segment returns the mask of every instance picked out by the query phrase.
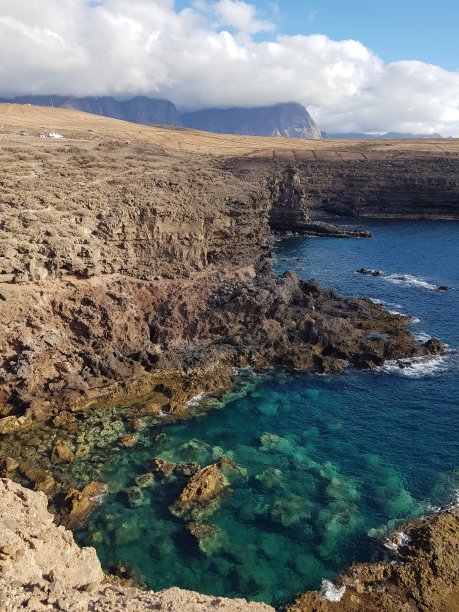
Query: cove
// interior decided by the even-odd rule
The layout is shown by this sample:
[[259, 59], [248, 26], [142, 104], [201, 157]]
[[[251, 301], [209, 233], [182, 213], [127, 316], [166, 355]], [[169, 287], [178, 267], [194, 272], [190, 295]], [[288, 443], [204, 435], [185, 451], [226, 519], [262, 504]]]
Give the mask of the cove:
[[[456, 225], [444, 222], [368, 221], [362, 225], [375, 233], [373, 240], [288, 238], [277, 243], [275, 265], [278, 272], [292, 268], [306, 278], [313, 277], [347, 295], [366, 295], [412, 317], [414, 333], [436, 335], [449, 344], [450, 352], [441, 360], [402, 367], [393, 363], [375, 374], [350, 370], [335, 376], [274, 371], [237, 373], [233, 391], [188, 422], [160, 427], [145, 422], [134, 446], [116, 453], [106, 444], [100, 446], [98, 460], [101, 480], [109, 483], [109, 494], [79, 536], [80, 543], [94, 545], [107, 570], [120, 562], [131, 565], [148, 587], [157, 590], [174, 585], [215, 595], [242, 596], [280, 606], [298, 591], [319, 587], [322, 579], [333, 577], [352, 561], [373, 560], [386, 554], [378, 540], [399, 522], [451, 502], [459, 488], [457, 419], [459, 403], [456, 348], [459, 344], [458, 303], [458, 270], [459, 240]], [[186, 522], [172, 515], [169, 509], [187, 480], [173, 471], [167, 478], [146, 477], [156, 456], [176, 464], [210, 465], [223, 455], [233, 460], [240, 470], [214, 513], [201, 521], [213, 527], [199, 541], [186, 528]], [[385, 271], [383, 277], [364, 277], [354, 272], [362, 266]], [[443, 295], [433, 288], [444, 284], [452, 289]]]

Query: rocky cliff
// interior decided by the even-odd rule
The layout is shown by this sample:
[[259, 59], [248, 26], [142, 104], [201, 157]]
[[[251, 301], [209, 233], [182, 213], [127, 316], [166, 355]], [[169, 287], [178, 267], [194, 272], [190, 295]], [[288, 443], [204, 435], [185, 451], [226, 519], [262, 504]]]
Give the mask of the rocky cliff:
[[[348, 363], [373, 368], [384, 360], [442, 350], [437, 345], [418, 346], [405, 327], [405, 319], [387, 314], [371, 302], [347, 300], [292, 276], [276, 278], [262, 260], [269, 255], [269, 218], [273, 188], [221, 168], [215, 159], [166, 150], [139, 139], [129, 142], [113, 133], [96, 135], [86, 130], [74, 139], [58, 143], [40, 139], [3, 141], [0, 160], [3, 169], [0, 236], [0, 312], [2, 321], [0, 379], [0, 432], [8, 433], [32, 420], [53, 417], [64, 407], [74, 410], [102, 401], [110, 402], [150, 391], [168, 379], [169, 411], [183, 410], [186, 398], [200, 391], [228, 386], [233, 366], [280, 364], [305, 369], [316, 366], [326, 371], [341, 369]], [[280, 204], [291, 194], [294, 209], [305, 195], [293, 173], [286, 188], [275, 182]], [[368, 332], [392, 333], [390, 342], [371, 340]], [[171, 386], [172, 372], [177, 382]]]
[[239, 177], [268, 188], [272, 204], [270, 215], [271, 228], [278, 230], [301, 231], [311, 219], [333, 215], [396, 218], [459, 219], [459, 157], [435, 154], [425, 155], [407, 155], [380, 153], [365, 154], [363, 145], [357, 153], [351, 151], [341, 154], [320, 152], [308, 161], [269, 160], [265, 159], [229, 160], [222, 161], [222, 167], [229, 169]]
[[185, 127], [222, 134], [235, 134], [259, 136], [278, 136], [305, 139], [321, 139], [321, 132], [304, 106], [296, 103], [287, 103], [267, 107], [245, 108], [209, 109], [182, 114], [182, 122]]
[[[264, 367], [270, 364], [335, 373], [350, 364], [373, 369], [386, 359], [440, 353], [444, 349], [438, 340], [419, 345], [406, 329], [406, 319], [364, 299], [342, 299], [337, 293], [289, 273], [276, 278], [267, 262], [270, 242], [269, 217], [274, 199], [280, 207], [291, 197], [293, 222], [302, 206], [309, 206], [308, 166], [261, 160], [228, 161], [180, 150], [190, 144], [179, 131], [153, 129], [87, 116], [58, 109], [45, 114], [41, 108], [32, 124], [42, 129], [44, 120], [65, 124], [64, 141], [17, 136], [17, 126], [2, 133], [0, 156], [2, 192], [0, 198], [0, 433], [2, 454], [19, 431], [33, 431], [37, 421], [46, 420], [55, 428], [78, 424], [86, 407], [129, 403], [135, 413], [171, 420], [188, 415], [187, 401], [198, 392], [228, 388], [234, 366]], [[0, 581], [1, 595], [12, 610], [42, 605], [59, 592], [65, 607], [67, 602], [49, 563], [43, 572], [39, 561], [46, 548], [40, 542], [54, 532], [29, 497], [6, 482], [0, 494], [0, 517], [4, 517], [5, 546], [0, 552], [0, 570], [16, 572], [14, 564], [22, 559], [43, 577], [29, 577], [15, 584]], [[87, 511], [95, 495], [65, 488], [40, 466], [30, 465], [31, 455], [37, 460], [34, 443], [17, 447], [18, 459], [2, 456], [1, 475], [19, 471], [33, 488], [45, 490], [69, 515], [81, 506]], [[101, 587], [91, 551], [80, 555], [61, 528], [63, 541], [56, 537], [53, 558], [65, 559], [64, 540], [73, 550], [64, 566], [71, 577], [74, 559], [97, 574], [88, 582], [81, 577], [69, 589], [83, 599], [92, 591], [105, 598], [92, 609], [105, 610], [123, 594], [114, 587]], [[180, 598], [182, 609], [200, 609], [208, 600], [196, 595], [191, 604]], [[28, 521], [10, 515], [18, 499]], [[151, 601], [134, 591], [134, 610]], [[53, 449], [53, 458], [65, 457], [66, 448]], [[165, 603], [174, 609], [170, 600], [154, 600], [152, 607]], [[21, 123], [29, 107], [22, 107]], [[321, 180], [328, 176], [325, 164]], [[26, 546], [20, 543], [24, 531]]]

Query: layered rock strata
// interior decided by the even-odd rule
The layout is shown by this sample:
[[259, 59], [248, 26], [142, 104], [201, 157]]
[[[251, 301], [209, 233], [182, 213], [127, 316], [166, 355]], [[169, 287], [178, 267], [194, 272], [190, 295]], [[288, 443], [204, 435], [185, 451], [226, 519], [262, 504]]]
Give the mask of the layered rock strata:
[[410, 155], [397, 152], [387, 154], [375, 152], [365, 152], [365, 145], [344, 152], [311, 152], [308, 161], [301, 160], [300, 152], [296, 153], [299, 159], [294, 161], [259, 159], [225, 160], [220, 164], [242, 179], [268, 188], [272, 205], [270, 212], [270, 226], [277, 231], [302, 231], [310, 221], [325, 216], [344, 216], [418, 219], [459, 219], [459, 157], [430, 154], [420, 155], [413, 151]]

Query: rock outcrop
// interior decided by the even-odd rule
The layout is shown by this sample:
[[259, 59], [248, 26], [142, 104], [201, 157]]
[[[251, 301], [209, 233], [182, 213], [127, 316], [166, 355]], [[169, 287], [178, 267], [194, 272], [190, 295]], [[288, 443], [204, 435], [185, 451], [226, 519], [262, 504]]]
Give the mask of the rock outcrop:
[[229, 481], [219, 468], [217, 464], [211, 464], [198, 471], [190, 477], [178, 498], [173, 504], [170, 509], [172, 513], [176, 516], [195, 520], [210, 516], [217, 510], [220, 504], [219, 498], [229, 485]]
[[327, 585], [322, 593], [306, 593], [300, 596], [287, 608], [287, 612], [333, 611], [342, 612], [395, 612], [416, 610], [438, 612], [454, 612], [459, 609], [459, 509], [455, 507], [430, 518], [409, 523], [403, 527], [404, 535], [396, 534], [398, 554], [392, 562], [369, 564], [354, 564], [335, 581], [336, 589], [329, 585], [327, 594]]
[[258, 136], [271, 136], [318, 140], [322, 138], [320, 130], [304, 106], [297, 103], [286, 103], [272, 106], [249, 108], [208, 109], [182, 114], [181, 118], [184, 126], [189, 128], [223, 134], [234, 134]]
[[157, 593], [144, 591], [112, 578], [105, 577], [94, 548], [80, 548], [75, 544], [72, 534], [61, 526], [57, 527], [47, 509], [47, 501], [44, 493], [35, 493], [7, 479], [0, 479], [0, 607], [3, 612], [18, 612], [25, 609], [35, 612], [52, 609], [56, 610], [106, 612], [121, 610], [136, 612], [151, 610], [174, 612], [203, 612], [209, 610], [220, 612], [273, 612], [273, 608], [265, 604], [207, 596], [177, 588], [173, 588]]
[[[302, 231], [307, 223], [321, 218], [332, 216], [421, 219], [459, 219], [459, 157], [430, 154], [420, 155], [399, 153], [393, 155], [365, 149], [370, 146], [360, 143], [354, 151], [338, 152], [311, 152], [308, 161], [302, 161], [299, 152], [297, 161], [257, 159], [234, 160], [223, 160], [220, 165], [247, 181], [268, 188], [272, 204], [270, 212], [270, 225], [276, 231]], [[295, 157], [296, 153], [285, 151], [285, 157]]]

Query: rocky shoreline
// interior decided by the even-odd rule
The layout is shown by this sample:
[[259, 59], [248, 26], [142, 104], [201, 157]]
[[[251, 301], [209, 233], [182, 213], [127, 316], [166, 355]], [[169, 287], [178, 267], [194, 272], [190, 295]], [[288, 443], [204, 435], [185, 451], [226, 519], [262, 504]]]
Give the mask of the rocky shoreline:
[[[96, 477], [77, 489], [65, 476], [74, 459], [92, 453], [90, 440], [79, 438], [81, 422], [98, 408], [104, 410], [109, 443], [128, 448], [139, 417], [171, 421], [192, 415], [191, 397], [204, 392], [221, 393], [230, 387], [234, 368], [271, 366], [333, 373], [351, 365], [372, 370], [391, 359], [441, 354], [445, 349], [440, 341], [417, 342], [407, 329], [408, 318], [391, 314], [367, 299], [341, 298], [335, 291], [322, 288], [314, 281], [302, 281], [292, 272], [276, 278], [268, 263], [272, 231], [295, 230], [348, 237], [349, 231], [311, 221], [304, 177], [305, 166], [274, 172], [268, 163], [256, 181], [206, 157], [169, 151], [138, 139], [131, 142], [115, 135], [30, 146], [12, 142], [0, 150], [5, 189], [0, 202], [0, 316], [2, 321], [0, 379], [0, 476], [14, 478], [36, 490], [43, 511], [45, 493], [58, 517], [72, 527], [84, 520], [105, 489]], [[200, 538], [206, 535], [184, 496], [173, 510], [188, 515], [191, 533]], [[46, 604], [42, 583], [30, 590], [25, 581], [18, 589], [38, 610]], [[35, 495], [2, 480], [10, 499], [35, 506]], [[129, 405], [131, 411], [123, 429], [113, 428], [113, 411]], [[0, 566], [6, 573], [16, 552], [7, 548]], [[218, 480], [217, 489], [225, 486], [221, 468], [205, 467]], [[92, 604], [84, 595], [88, 610], [110, 609], [108, 600]], [[9, 603], [16, 596], [3, 581], [3, 596]], [[192, 605], [229, 606], [196, 598]], [[244, 607], [226, 609], [248, 609], [259, 604], [234, 603]]]
[[[33, 492], [7, 479], [0, 479], [0, 603], [4, 612], [16, 612], [20, 610], [65, 610], [69, 612], [111, 612], [115, 610], [162, 610], [171, 612], [217, 610], [224, 612], [274, 611], [272, 607], [265, 604], [207, 596], [175, 588], [155, 593], [138, 589], [126, 580], [105, 576], [93, 548], [80, 548], [75, 544], [71, 533], [53, 523], [53, 516], [48, 512], [45, 494]], [[286, 612], [308, 612], [312, 610], [372, 611], [393, 612], [401, 610], [431, 610], [437, 612], [451, 612], [457, 609], [459, 602], [459, 509], [453, 506], [429, 518], [412, 521], [403, 526], [403, 532], [395, 532], [388, 541], [395, 555], [392, 560], [373, 564], [354, 564], [332, 583], [324, 582], [323, 592], [309, 592], [299, 596], [286, 608]], [[199, 526], [195, 523], [189, 527], [199, 538]]]

